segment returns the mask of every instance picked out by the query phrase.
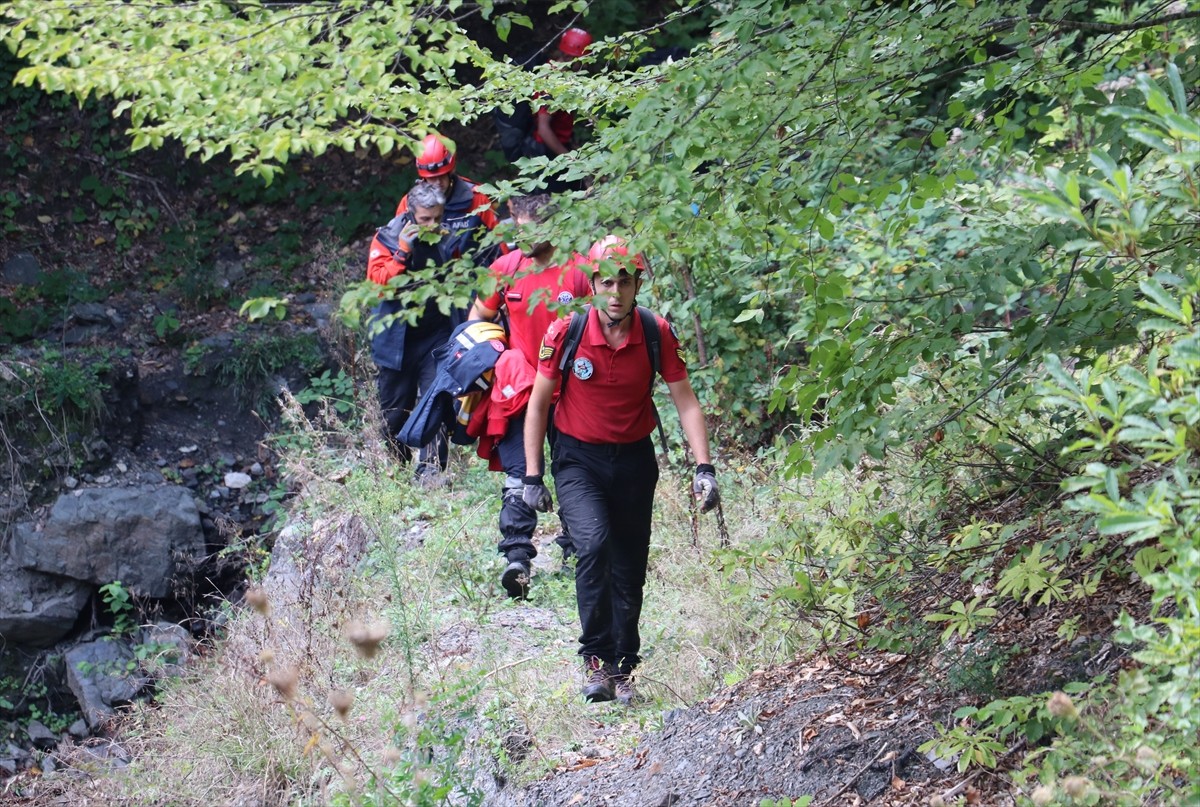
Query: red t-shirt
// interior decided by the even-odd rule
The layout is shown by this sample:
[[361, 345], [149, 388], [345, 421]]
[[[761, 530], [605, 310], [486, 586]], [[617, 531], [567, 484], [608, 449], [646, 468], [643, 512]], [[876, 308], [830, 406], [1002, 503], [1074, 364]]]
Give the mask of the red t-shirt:
[[[573, 140], [574, 120], [572, 113], [562, 110], [551, 110], [547, 105], [541, 105], [537, 111], [537, 115], [546, 114], [550, 116], [550, 128], [563, 146], [571, 149]], [[544, 143], [535, 123], [534, 130], [534, 139], [540, 143]], [[548, 96], [542, 91], [534, 95], [534, 99], [544, 99], [548, 100]]]
[[[520, 350], [531, 366], [536, 366], [542, 339], [551, 323], [569, 312], [561, 307], [556, 312], [548, 308], [546, 302], [553, 301], [565, 306], [578, 298], [588, 298], [591, 293], [590, 280], [577, 266], [574, 257], [561, 266], [552, 265], [539, 272], [529, 272], [534, 260], [524, 256], [517, 250], [493, 262], [490, 268], [497, 281], [496, 291], [480, 302], [490, 310], [499, 310], [502, 305], [508, 308], [510, 348]], [[530, 300], [538, 301], [530, 312]]]
[[[623, 444], [635, 442], [649, 436], [655, 429], [651, 392], [652, 368], [644, 337], [640, 316], [634, 315], [630, 332], [625, 343], [615, 350], [607, 344], [598, 312], [592, 309], [570, 371], [573, 375], [558, 402], [554, 417], [555, 428], [581, 441], [602, 444]], [[660, 336], [661, 376], [668, 384], [685, 379], [687, 372], [676, 336], [668, 323], [656, 315]], [[552, 323], [545, 337], [539, 358], [538, 373], [557, 382], [561, 376], [558, 365], [570, 317]]]

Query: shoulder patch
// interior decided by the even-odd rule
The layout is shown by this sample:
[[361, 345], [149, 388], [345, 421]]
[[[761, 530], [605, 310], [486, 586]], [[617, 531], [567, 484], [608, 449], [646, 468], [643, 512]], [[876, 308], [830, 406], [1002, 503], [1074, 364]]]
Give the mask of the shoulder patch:
[[676, 352], [677, 356], [681, 362], [686, 362], [685, 354], [682, 347], [677, 347]]
[[538, 355], [539, 361], [549, 361], [553, 356], [555, 351], [554, 347], [548, 344], [543, 339]]

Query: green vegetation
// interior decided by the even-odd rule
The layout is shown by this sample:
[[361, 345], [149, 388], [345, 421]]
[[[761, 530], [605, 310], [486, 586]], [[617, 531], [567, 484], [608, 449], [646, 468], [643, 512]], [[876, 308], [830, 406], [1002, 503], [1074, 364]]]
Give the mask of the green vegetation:
[[237, 336], [228, 347], [216, 348], [197, 345], [189, 348], [185, 355], [185, 368], [189, 374], [210, 377], [229, 390], [240, 400], [249, 402], [261, 412], [269, 412], [278, 392], [271, 383], [281, 371], [294, 369], [307, 376], [320, 371], [326, 362], [318, 337], [312, 333], [291, 335], [259, 332]]

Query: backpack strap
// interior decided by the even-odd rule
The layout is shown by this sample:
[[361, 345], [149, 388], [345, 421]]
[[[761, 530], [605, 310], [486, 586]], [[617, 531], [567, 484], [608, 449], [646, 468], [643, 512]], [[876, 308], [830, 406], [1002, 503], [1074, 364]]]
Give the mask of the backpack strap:
[[650, 309], [642, 306], [637, 306], [637, 312], [642, 322], [644, 338], [650, 361], [652, 372], [650, 383], [650, 399], [653, 416], [665, 456], [669, 457], [668, 446], [664, 429], [659, 412], [653, 398], [653, 389], [655, 381], [661, 370], [661, 335], [656, 317]]
[[[649, 386], [649, 394], [653, 416], [663, 449], [664, 455], [669, 456], [667, 441], [659, 412], [653, 398], [653, 389], [655, 381], [661, 370], [661, 334], [658, 327], [657, 318], [651, 310], [642, 306], [637, 306], [636, 311], [642, 323], [644, 339], [652, 371]], [[580, 344], [592, 307], [589, 303], [579, 314], [572, 317], [564, 338], [562, 355], [559, 361], [559, 368], [561, 376], [560, 396], [565, 394], [566, 386], [572, 373], [569, 371]]]

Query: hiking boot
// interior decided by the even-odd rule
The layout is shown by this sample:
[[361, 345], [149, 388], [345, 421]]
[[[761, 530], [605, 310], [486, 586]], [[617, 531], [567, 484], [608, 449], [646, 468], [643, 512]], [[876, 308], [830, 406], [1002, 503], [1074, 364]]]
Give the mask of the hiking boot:
[[585, 678], [582, 691], [586, 702], [593, 703], [611, 701], [614, 697], [614, 691], [611, 680], [611, 667], [596, 656], [588, 656], [585, 661]]
[[515, 560], [508, 563], [501, 576], [501, 584], [511, 599], [526, 599], [531, 576], [529, 563], [525, 561]]
[[616, 700], [624, 706], [631, 706], [637, 697], [636, 691], [634, 687], [632, 673], [622, 673], [618, 672], [611, 677]]

